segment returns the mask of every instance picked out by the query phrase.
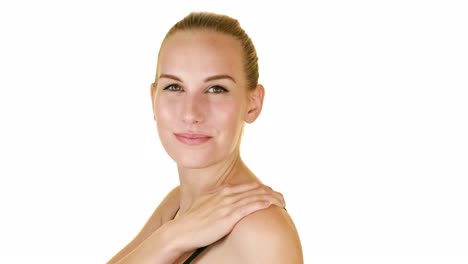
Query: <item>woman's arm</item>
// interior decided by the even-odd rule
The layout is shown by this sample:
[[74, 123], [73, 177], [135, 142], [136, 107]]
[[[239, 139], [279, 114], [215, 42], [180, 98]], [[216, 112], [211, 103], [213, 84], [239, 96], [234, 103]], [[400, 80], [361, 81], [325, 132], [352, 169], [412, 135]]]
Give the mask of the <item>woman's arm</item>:
[[119, 261], [133, 251], [144, 241], [148, 238], [161, 226], [166, 222], [173, 218], [177, 211], [179, 206], [179, 187], [175, 187], [171, 192], [169, 192], [152, 214], [146, 223], [141, 230], [134, 239], [121, 250], [111, 259], [106, 264], [114, 264], [119, 263]]
[[116, 264], [171, 264], [184, 253], [176, 246], [180, 243], [177, 242], [177, 236], [171, 232], [175, 230], [170, 228], [170, 223], [166, 223], [154, 232], [138, 245], [130, 252], [115, 263]]
[[107, 263], [123, 264], [138, 263], [167, 264], [172, 263], [185, 252], [188, 252], [213, 243], [230, 233], [239, 220], [254, 212], [268, 207], [273, 204], [284, 208], [284, 201], [282, 195], [259, 183], [247, 183], [249, 184], [231, 185], [226, 185], [221, 187], [198, 198], [187, 212], [175, 219], [167, 222], [162, 225], [137, 245], [127, 248], [126, 255], [122, 253], [120, 258], [115, 258]]

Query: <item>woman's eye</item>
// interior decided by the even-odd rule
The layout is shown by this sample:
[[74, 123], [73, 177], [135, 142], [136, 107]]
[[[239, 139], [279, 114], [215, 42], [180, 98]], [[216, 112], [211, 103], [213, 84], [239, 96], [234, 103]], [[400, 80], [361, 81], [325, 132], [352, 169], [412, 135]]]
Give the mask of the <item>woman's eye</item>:
[[182, 89], [179, 85], [175, 84], [171, 84], [167, 86], [162, 90], [175, 91], [182, 91]]
[[208, 91], [210, 93], [223, 93], [228, 92], [228, 90], [221, 86], [213, 86], [209, 88]]

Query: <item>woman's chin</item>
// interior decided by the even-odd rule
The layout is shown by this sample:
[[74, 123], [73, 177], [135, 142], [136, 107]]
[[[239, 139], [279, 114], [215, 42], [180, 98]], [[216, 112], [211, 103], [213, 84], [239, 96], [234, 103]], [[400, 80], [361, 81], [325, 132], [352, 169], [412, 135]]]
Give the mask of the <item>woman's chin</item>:
[[210, 166], [216, 163], [216, 161], [211, 158], [206, 158], [199, 156], [190, 157], [188, 156], [184, 156], [186, 157], [181, 157], [173, 158], [179, 168], [194, 169], [202, 169]]
[[209, 167], [212, 163], [204, 162], [196, 162], [192, 161], [182, 162], [178, 161], [180, 162], [176, 162], [178, 167], [180, 168], [189, 169], [201, 169]]

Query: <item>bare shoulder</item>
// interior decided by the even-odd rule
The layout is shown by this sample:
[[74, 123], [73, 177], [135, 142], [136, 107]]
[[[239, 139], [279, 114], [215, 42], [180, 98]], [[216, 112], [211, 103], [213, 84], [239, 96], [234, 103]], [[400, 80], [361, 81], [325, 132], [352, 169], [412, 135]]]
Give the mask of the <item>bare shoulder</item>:
[[149, 236], [153, 232], [166, 222], [172, 219], [176, 212], [178, 208], [179, 200], [179, 187], [175, 187], [167, 194], [156, 208], [152, 214], [141, 229], [139, 233], [120, 251], [110, 260], [106, 263], [109, 264], [116, 263], [122, 258], [128, 254], [133, 250]]
[[179, 185], [170, 191], [163, 199], [154, 211], [147, 221], [145, 225], [142, 229], [143, 233], [144, 232], [149, 230], [154, 231], [155, 226], [157, 228], [161, 225], [170, 220], [171, 220], [176, 213], [178, 209], [179, 203]]
[[164, 223], [172, 219], [173, 219], [174, 215], [176, 214], [179, 207], [180, 199], [180, 188], [181, 187], [177, 186], [170, 191], [163, 200], [155, 211], [160, 211], [162, 219], [163, 224]]
[[274, 206], [269, 207], [269, 208], [257, 211], [243, 218], [235, 227], [231, 233], [225, 240], [229, 245], [229, 250], [233, 250], [232, 254], [236, 256], [241, 263], [282, 263], [295, 264], [303, 263], [303, 258], [302, 249], [298, 233], [293, 221], [285, 209]]

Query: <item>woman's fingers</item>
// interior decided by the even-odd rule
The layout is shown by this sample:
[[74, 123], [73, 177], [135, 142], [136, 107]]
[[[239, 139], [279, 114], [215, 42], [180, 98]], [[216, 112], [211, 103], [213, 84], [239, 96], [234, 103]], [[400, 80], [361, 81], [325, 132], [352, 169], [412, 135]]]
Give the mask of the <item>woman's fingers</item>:
[[285, 204], [284, 198], [282, 194], [273, 190], [267, 186], [261, 185], [261, 186], [249, 190], [242, 193], [232, 194], [229, 198], [225, 198], [225, 204], [237, 203], [239, 202], [244, 203], [253, 202], [256, 200], [261, 200], [268, 201], [277, 206], [284, 208]]
[[283, 197], [281, 193], [273, 191], [269, 188], [258, 187], [245, 192], [233, 195], [230, 197], [225, 199], [225, 203], [220, 212], [223, 218], [228, 217], [232, 222], [236, 223], [244, 217], [258, 210], [264, 209], [272, 205], [278, 206], [282, 208], [285, 206]]
[[269, 205], [273, 204], [279, 207], [283, 208], [284, 203], [282, 199], [278, 197], [278, 196], [271, 193], [268, 193], [264, 194], [253, 194], [244, 196], [236, 201], [237, 202], [233, 203], [231, 207], [235, 209], [236, 208], [252, 203], [263, 202]]
[[237, 205], [239, 206], [235, 208], [234, 207], [232, 212], [227, 216], [232, 219], [232, 221], [236, 223], [242, 219], [250, 214], [263, 209], [267, 208], [271, 206], [271, 202], [263, 200], [255, 200], [248, 203], [244, 203]]
[[254, 212], [268, 207], [272, 205], [276, 205], [280, 207], [284, 207], [284, 199], [281, 193], [274, 191], [269, 187], [256, 182], [234, 185], [224, 185], [206, 194], [199, 197], [188, 211], [175, 220], [177, 228], [185, 231], [177, 233], [186, 235], [187, 241], [183, 247], [188, 250], [213, 243], [228, 234], [237, 223], [244, 217]]
[[280, 200], [282, 205], [280, 206], [281, 205], [277, 205], [283, 208], [286, 208], [286, 203], [284, 197], [282, 193], [278, 192], [274, 191], [276, 192], [274, 192], [276, 197]]

